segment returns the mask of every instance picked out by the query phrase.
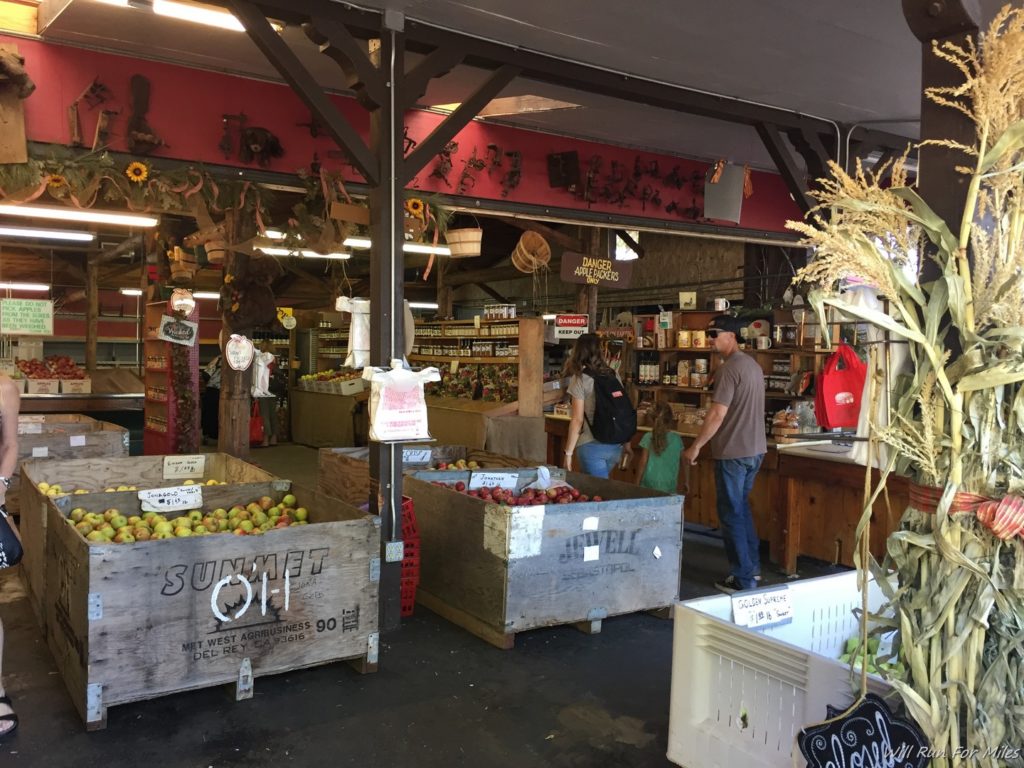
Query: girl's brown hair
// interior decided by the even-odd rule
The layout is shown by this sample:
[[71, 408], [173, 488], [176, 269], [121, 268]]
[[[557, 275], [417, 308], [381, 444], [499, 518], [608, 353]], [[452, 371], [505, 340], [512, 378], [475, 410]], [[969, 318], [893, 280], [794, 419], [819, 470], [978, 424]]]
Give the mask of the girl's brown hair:
[[601, 350], [599, 337], [592, 333], [587, 333], [578, 338], [566, 363], [564, 369], [565, 375], [581, 375], [586, 368], [602, 374], [614, 373], [604, 360]]
[[673, 412], [671, 408], [667, 403], [661, 402], [656, 405], [652, 413], [653, 423], [651, 448], [654, 455], [659, 455], [667, 448], [667, 438], [668, 434], [675, 426], [675, 420]]

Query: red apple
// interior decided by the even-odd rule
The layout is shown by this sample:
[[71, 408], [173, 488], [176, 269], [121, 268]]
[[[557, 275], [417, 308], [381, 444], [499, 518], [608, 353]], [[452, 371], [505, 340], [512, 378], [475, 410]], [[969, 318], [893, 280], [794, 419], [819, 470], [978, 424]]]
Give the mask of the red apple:
[[464, 482], [460, 481], [459, 481], [455, 483], [455, 490], [461, 492], [465, 490], [466, 486]]
[[602, 497], [598, 495], [594, 495], [591, 500], [595, 502], [598, 502], [603, 501]]

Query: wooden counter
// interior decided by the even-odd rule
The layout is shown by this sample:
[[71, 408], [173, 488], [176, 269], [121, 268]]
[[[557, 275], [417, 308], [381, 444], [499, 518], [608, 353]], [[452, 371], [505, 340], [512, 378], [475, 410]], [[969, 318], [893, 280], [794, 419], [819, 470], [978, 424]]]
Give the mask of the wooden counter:
[[[290, 394], [291, 434], [293, 442], [316, 447], [348, 447], [357, 445], [357, 418], [361, 416], [365, 423], [365, 408], [359, 408], [360, 403], [367, 398], [363, 393], [353, 396], [293, 389]], [[361, 424], [358, 431], [361, 438], [365, 437], [365, 424]]]
[[[798, 555], [851, 566], [856, 545], [856, 528], [861, 515], [865, 470], [864, 466], [830, 458], [824, 453], [820, 457], [779, 451], [771, 444], [749, 499], [758, 536], [769, 543], [771, 560], [787, 573], [796, 573]], [[690, 469], [689, 483], [681, 474], [677, 490], [685, 495], [684, 522], [718, 528], [713, 462], [706, 448], [696, 466]], [[884, 556], [886, 539], [897, 527], [908, 502], [908, 486], [905, 478], [890, 476], [888, 483], [888, 507], [884, 496], [877, 501], [872, 512], [871, 551], [878, 560]], [[549, 415], [545, 420], [548, 443], [548, 463], [562, 467], [565, 438], [568, 431], [569, 418]], [[637, 483], [635, 466], [613, 471], [612, 478]], [[643, 433], [645, 429], [636, 434], [632, 441], [635, 449]], [[684, 435], [687, 444], [692, 438]]]
[[20, 413], [85, 413], [111, 411], [143, 410], [144, 393], [126, 393], [58, 394], [21, 394], [20, 399]]

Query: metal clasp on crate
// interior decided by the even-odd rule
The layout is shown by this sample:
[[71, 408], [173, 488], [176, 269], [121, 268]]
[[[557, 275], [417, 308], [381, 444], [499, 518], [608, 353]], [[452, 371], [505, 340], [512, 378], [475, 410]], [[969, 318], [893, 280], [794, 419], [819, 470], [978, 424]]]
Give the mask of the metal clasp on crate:
[[367, 640], [367, 651], [366, 662], [369, 664], [377, 664], [379, 655], [379, 633], [373, 632], [368, 635]]
[[236, 684], [236, 701], [252, 698], [254, 683], [251, 663], [250, 658], [246, 657], [241, 663]]

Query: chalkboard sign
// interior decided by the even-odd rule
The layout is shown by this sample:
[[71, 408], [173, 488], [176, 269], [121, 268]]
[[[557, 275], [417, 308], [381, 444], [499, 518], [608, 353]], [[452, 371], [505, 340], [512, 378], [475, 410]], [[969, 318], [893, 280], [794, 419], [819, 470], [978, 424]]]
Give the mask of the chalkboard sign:
[[810, 768], [830, 768], [836, 766], [863, 766], [867, 768], [925, 768], [932, 759], [928, 741], [918, 726], [910, 720], [895, 717], [881, 697], [869, 692], [856, 707], [840, 719], [843, 710], [827, 706], [827, 724], [812, 726], [804, 729], [797, 736], [798, 745]]
[[0, 299], [0, 333], [23, 336], [30, 335], [53, 336], [53, 302], [48, 300], [20, 299], [6, 299]]

